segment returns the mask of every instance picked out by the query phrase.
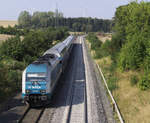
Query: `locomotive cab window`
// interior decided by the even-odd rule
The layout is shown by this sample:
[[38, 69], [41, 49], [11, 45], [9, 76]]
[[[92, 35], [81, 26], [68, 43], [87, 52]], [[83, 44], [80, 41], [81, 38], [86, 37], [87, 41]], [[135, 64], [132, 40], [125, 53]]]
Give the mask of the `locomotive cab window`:
[[27, 73], [27, 81], [46, 81], [47, 75], [46, 77], [46, 73]]

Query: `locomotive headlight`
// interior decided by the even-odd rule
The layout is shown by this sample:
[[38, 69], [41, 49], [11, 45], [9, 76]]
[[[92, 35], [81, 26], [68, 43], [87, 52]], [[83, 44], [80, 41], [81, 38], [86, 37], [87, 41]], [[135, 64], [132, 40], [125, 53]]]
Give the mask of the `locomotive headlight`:
[[46, 90], [40, 90], [41, 93], [46, 93]]
[[27, 95], [29, 92], [30, 94], [30, 90], [26, 90]]

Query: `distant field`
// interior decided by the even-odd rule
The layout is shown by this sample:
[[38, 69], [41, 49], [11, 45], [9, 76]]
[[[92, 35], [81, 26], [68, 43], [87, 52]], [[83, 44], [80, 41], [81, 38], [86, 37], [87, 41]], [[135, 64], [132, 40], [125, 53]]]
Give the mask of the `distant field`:
[[19, 23], [16, 21], [12, 21], [4, 20], [0, 20], [0, 26], [8, 27], [9, 25], [13, 27], [16, 23], [17, 24]]
[[106, 33], [102, 34], [98, 33], [97, 36], [99, 39], [100, 40], [103, 42], [105, 42], [107, 40], [111, 40], [112, 38], [112, 34], [110, 33]]
[[85, 32], [69, 32], [70, 35], [85, 35]]
[[1, 45], [2, 41], [4, 41], [8, 39], [9, 38], [14, 37], [11, 35], [0, 34], [0, 43]]

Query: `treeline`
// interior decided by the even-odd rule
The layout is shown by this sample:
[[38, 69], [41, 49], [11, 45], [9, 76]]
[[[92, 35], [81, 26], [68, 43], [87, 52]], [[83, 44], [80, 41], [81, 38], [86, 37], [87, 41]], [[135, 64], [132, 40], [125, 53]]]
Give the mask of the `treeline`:
[[18, 36], [13, 37], [3, 42], [0, 46], [0, 91], [0, 97], [1, 101], [0, 102], [2, 101], [13, 93], [21, 89], [21, 81], [22, 75], [21, 75], [24, 68], [29, 64], [35, 60], [39, 57], [48, 49], [61, 40], [63, 40], [68, 34], [67, 30], [62, 28], [60, 29], [49, 28], [45, 29], [41, 29], [29, 32], [24, 37], [24, 39], [20, 39], [20, 37]]
[[22, 29], [24, 30], [16, 28], [16, 26], [14, 27], [9, 26], [4, 28], [3, 26], [0, 26], [0, 34], [6, 34], [13, 35], [17, 35], [22, 36], [28, 33], [29, 33], [30, 30], [28, 29]]
[[143, 90], [150, 89], [150, 2], [139, 2], [141, 3], [136, 2], [132, 2], [129, 4], [124, 6], [120, 6], [117, 10], [115, 14], [115, 19], [114, 21], [115, 25], [113, 31], [113, 36], [111, 41], [109, 45], [107, 45], [107, 53], [109, 50], [109, 54], [110, 54], [116, 69], [118, 69], [118, 67], [120, 71], [126, 71], [131, 70], [138, 71], [138, 72], [140, 76], [133, 76], [131, 80], [132, 83], [137, 84], [139, 88]]
[[115, 17], [115, 34], [112, 41], [115, 45], [113, 45], [114, 49], [115, 49], [116, 53], [114, 52], [117, 57], [117, 60], [118, 66], [122, 71], [131, 70], [141, 71], [141, 76], [138, 81], [138, 84], [140, 88], [144, 90], [150, 88], [150, 77], [149, 79], [150, 73], [150, 34], [150, 22], [149, 24], [150, 16], [150, 2], [144, 2], [136, 3], [138, 2], [133, 2], [129, 4], [128, 5], [119, 7], [117, 10]]
[[112, 20], [108, 20], [93, 18], [81, 18], [83, 17], [77, 18], [67, 18], [63, 17], [63, 14], [58, 12], [59, 11], [53, 12], [34, 12], [32, 16], [29, 12], [26, 11], [24, 11], [20, 13], [18, 20], [19, 26], [17, 27], [22, 28], [38, 28], [55, 27], [67, 27], [70, 31], [81, 32], [95, 32], [99, 31], [106, 32], [111, 32]]

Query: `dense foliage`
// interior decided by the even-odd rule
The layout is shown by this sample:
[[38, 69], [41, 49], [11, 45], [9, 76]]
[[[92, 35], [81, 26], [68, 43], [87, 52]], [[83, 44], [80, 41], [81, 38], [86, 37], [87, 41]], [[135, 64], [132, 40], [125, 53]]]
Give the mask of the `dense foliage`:
[[90, 42], [91, 46], [91, 51], [92, 49], [95, 53], [95, 58], [101, 58], [109, 55], [111, 51], [111, 44], [110, 40], [106, 40], [103, 44], [101, 40], [99, 40], [97, 36], [95, 36], [97, 35], [93, 33], [89, 33], [87, 37], [87, 40]]
[[0, 34], [4, 34], [15, 35], [24, 35], [29, 32], [29, 29], [23, 29], [25, 30], [18, 29], [15, 27], [13, 27], [9, 26], [5, 28], [2, 26], [0, 26]]
[[117, 10], [115, 16], [115, 21], [114, 32], [111, 44], [111, 46], [113, 50], [112, 56], [113, 60], [117, 62], [119, 68], [123, 71], [128, 70], [133, 70], [140, 71], [145, 75], [141, 75], [141, 77], [139, 80], [139, 86], [142, 90], [150, 88], [150, 83], [149, 79], [150, 71], [150, 25], [150, 2], [139, 2], [141, 3], [135, 2], [131, 2], [130, 4], [117, 8]]
[[110, 41], [106, 41], [103, 45], [102, 43], [101, 48], [98, 49], [97, 54], [106, 54], [104, 55], [98, 55], [101, 56], [106, 56], [110, 54], [113, 61], [113, 64], [122, 71], [132, 70], [139, 71], [140, 74], [141, 72], [141, 78], [140, 76], [138, 80], [136, 77], [131, 77], [131, 83], [138, 83], [139, 87], [143, 90], [148, 89], [150, 89], [150, 78], [149, 80], [150, 72], [150, 2], [139, 2], [141, 3], [136, 2], [132, 2], [129, 4], [124, 6], [120, 6], [117, 10], [115, 14], [114, 20], [114, 24], [112, 40]]
[[[61, 29], [48, 28], [46, 29], [42, 29], [34, 31], [32, 31], [28, 33], [24, 36], [24, 39], [20, 39], [20, 37], [18, 36], [13, 37], [3, 42], [0, 46], [0, 80], [1, 78], [0, 85], [0, 98], [3, 99], [10, 95], [21, 88], [21, 75], [22, 71], [27, 65], [35, 60], [45, 52], [43, 51], [45, 51], [51, 47], [60, 40], [64, 39], [68, 34], [66, 29], [61, 28]], [[2, 101], [1, 99], [0, 103]]]
[[102, 41], [100, 41], [96, 35], [97, 34], [91, 33], [89, 33], [87, 37], [87, 40], [90, 42], [91, 46], [91, 50], [95, 51], [94, 52], [94, 57], [97, 58], [102, 58], [104, 56], [110, 55], [108, 54], [109, 50], [108, 52], [107, 48], [109, 44], [109, 41], [106, 41], [106, 43], [102, 43]]
[[118, 54], [118, 58], [117, 60], [119, 68], [124, 71], [125, 70], [139, 70], [144, 71], [144, 75], [140, 75], [142, 76], [140, 80], [139, 81], [139, 87], [142, 89], [146, 89], [150, 88], [149, 76], [150, 72], [150, 49], [150, 23], [149, 24], [150, 16], [150, 3], [148, 2], [144, 2], [136, 3], [138, 2], [133, 2], [125, 6], [119, 7], [117, 10], [115, 17], [116, 24], [115, 25], [115, 31], [116, 35], [118, 35], [114, 41], [121, 44], [119, 48], [120, 52]]
[[63, 14], [58, 12], [59, 11], [53, 12], [35, 12], [32, 16], [29, 12], [25, 11], [22, 11], [24, 12], [21, 12], [18, 19], [20, 29], [21, 28], [25, 28], [23, 27], [30, 28], [37, 28], [54, 27], [67, 27], [70, 31], [81, 32], [94, 32], [98, 31], [109, 32], [111, 31], [111, 26], [112, 22], [111, 20], [107, 20], [94, 18], [81, 18], [83, 17], [77, 18], [67, 18], [63, 17]]

